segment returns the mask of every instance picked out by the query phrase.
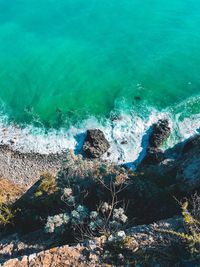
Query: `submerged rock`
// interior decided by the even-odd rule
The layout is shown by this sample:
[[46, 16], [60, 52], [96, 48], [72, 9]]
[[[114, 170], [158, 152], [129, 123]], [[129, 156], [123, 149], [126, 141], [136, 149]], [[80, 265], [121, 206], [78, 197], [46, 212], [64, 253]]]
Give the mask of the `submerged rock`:
[[83, 151], [85, 154], [87, 158], [100, 158], [103, 154], [107, 152], [107, 151], [110, 147], [110, 145], [106, 138], [105, 138], [104, 134], [101, 130], [97, 129], [93, 129], [91, 130], [87, 130], [87, 134], [83, 145]]

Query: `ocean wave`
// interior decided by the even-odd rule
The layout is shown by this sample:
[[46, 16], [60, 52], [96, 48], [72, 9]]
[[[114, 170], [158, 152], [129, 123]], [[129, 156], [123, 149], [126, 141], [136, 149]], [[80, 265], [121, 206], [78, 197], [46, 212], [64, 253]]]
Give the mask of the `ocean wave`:
[[160, 112], [152, 108], [148, 108], [145, 112], [149, 115], [141, 116], [135, 111], [126, 112], [120, 111], [116, 118], [100, 120], [94, 117], [89, 118], [76, 125], [72, 125], [69, 129], [51, 130], [47, 131], [43, 128], [39, 128], [29, 125], [23, 128], [17, 125], [8, 123], [7, 117], [2, 115], [0, 118], [0, 128], [1, 144], [10, 146], [15, 150], [25, 153], [39, 153], [43, 154], [58, 153], [71, 149], [78, 153], [81, 149], [85, 134], [87, 129], [97, 128], [103, 131], [111, 146], [109, 152], [109, 157], [106, 153], [103, 158], [119, 164], [133, 162], [137, 163], [144, 155], [148, 140], [148, 130], [152, 124], [163, 118], [167, 118], [169, 120], [172, 131], [171, 135], [167, 142], [163, 147], [164, 149], [169, 148], [198, 132], [200, 128], [200, 114], [190, 116], [183, 119], [180, 113], [175, 114], [171, 111]]

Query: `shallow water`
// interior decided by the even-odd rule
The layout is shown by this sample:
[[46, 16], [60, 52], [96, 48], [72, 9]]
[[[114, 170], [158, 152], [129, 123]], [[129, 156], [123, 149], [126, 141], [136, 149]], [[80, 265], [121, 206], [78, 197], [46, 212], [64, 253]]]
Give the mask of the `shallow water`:
[[[16, 123], [28, 127], [33, 126], [42, 128], [50, 133], [55, 129], [69, 133], [69, 129], [78, 129], [89, 128], [95, 125], [91, 121], [95, 121], [107, 130], [114, 127], [106, 119], [113, 113], [120, 113], [130, 117], [134, 126], [139, 121], [141, 136], [145, 131], [151, 114], [161, 114], [165, 112], [172, 122], [175, 134], [173, 140], [187, 136], [200, 127], [199, 119], [200, 107], [200, 82], [199, 78], [200, 68], [200, 51], [199, 47], [200, 39], [200, 6], [198, 0], [176, 0], [172, 1], [162, 0], [100, 0], [0, 0], [0, 95], [2, 115], [2, 126], [6, 123]], [[126, 119], [123, 126], [117, 125], [118, 132], [116, 138], [127, 138], [124, 132], [131, 122]], [[139, 142], [138, 135], [134, 132], [131, 136], [135, 143]], [[36, 136], [40, 130], [33, 128], [32, 131]], [[186, 121], [192, 128], [184, 127]]]

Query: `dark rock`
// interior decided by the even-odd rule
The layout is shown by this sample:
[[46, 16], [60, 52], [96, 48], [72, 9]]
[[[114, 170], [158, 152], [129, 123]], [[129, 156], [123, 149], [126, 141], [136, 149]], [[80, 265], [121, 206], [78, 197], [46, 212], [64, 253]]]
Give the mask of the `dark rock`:
[[141, 99], [141, 97], [139, 96], [135, 96], [134, 99], [138, 101], [142, 100]]
[[117, 121], [123, 120], [122, 119], [122, 117], [120, 116], [114, 115], [111, 117], [111, 121], [114, 121], [112, 122]]
[[128, 144], [128, 141], [126, 140], [122, 140], [124, 141], [121, 141], [122, 146], [123, 145]]
[[87, 134], [83, 145], [83, 151], [85, 154], [87, 158], [99, 158], [105, 153], [106, 153], [110, 146], [109, 142], [107, 140], [104, 135], [104, 134], [101, 130], [97, 129], [92, 129], [94, 130], [87, 130]]
[[149, 146], [152, 147], [158, 148], [159, 147], [163, 144], [164, 141], [166, 141], [170, 134], [171, 130], [169, 126], [169, 124], [168, 120], [164, 119], [165, 120], [160, 120], [152, 126], [153, 130], [151, 135], [149, 139]]
[[169, 136], [171, 131], [167, 120], [159, 120], [157, 123], [152, 126], [152, 132], [149, 139], [149, 148], [148, 146], [146, 155], [141, 163], [141, 166], [146, 165], [156, 164], [161, 162], [166, 158], [164, 152], [160, 149], [159, 148], [163, 143]]
[[156, 164], [162, 162], [165, 158], [164, 152], [160, 149], [158, 148], [154, 148], [150, 147], [149, 149], [148, 147], [147, 153], [143, 161], [142, 160], [142, 164]]
[[193, 149], [198, 150], [200, 151], [200, 135], [196, 135], [186, 141], [185, 145], [184, 145], [182, 153], [184, 154], [187, 153]]
[[200, 189], [200, 135], [196, 135], [186, 141], [183, 147], [181, 155], [175, 160], [175, 170], [176, 168], [175, 182], [177, 183], [177, 187], [179, 191], [186, 193], [192, 193], [192, 192]]
[[147, 149], [147, 154], [138, 168], [138, 170], [142, 170], [145, 173], [152, 173], [147, 177], [155, 177], [157, 182], [163, 180], [167, 186], [173, 186], [177, 192], [186, 194], [190, 194], [196, 191], [200, 191], [200, 135], [196, 135], [186, 141], [184, 146], [180, 155], [173, 159], [166, 159], [166, 153], [163, 153], [161, 149], [151, 147]]

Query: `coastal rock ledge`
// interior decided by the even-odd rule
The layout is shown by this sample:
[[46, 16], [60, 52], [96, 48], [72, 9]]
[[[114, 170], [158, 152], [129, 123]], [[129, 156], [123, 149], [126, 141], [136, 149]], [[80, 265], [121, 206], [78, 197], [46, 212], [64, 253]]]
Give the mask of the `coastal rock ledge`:
[[[105, 259], [106, 259], [104, 250], [105, 240], [103, 236], [95, 239], [89, 244], [80, 243], [74, 246], [65, 245], [37, 251], [36, 247], [36, 252], [26, 255], [25, 251], [21, 250], [21, 256], [3, 261], [2, 266], [0, 258], [0, 266], [5, 267], [43, 267], [71, 266], [78, 267], [85, 267], [89, 266], [93, 267], [102, 266], [114, 266], [106, 263]], [[130, 236], [130, 240], [131, 244], [137, 245], [137, 249], [132, 256], [139, 257], [139, 255], [145, 255], [147, 251], [152, 250], [161, 245], [163, 253], [171, 253], [170, 240], [168, 234], [161, 235], [160, 228], [164, 231], [170, 230], [179, 231], [183, 228], [183, 222], [182, 218], [178, 216], [173, 217], [165, 220], [161, 220], [149, 225], [140, 225], [126, 229], [126, 234]], [[13, 255], [15, 250], [19, 247], [22, 249], [26, 244], [17, 239], [14, 246], [13, 241], [4, 244], [1, 255]], [[118, 264], [115, 266], [124, 266], [124, 264]]]
[[105, 138], [104, 134], [101, 130], [97, 129], [90, 129], [92, 130], [87, 130], [87, 132], [85, 140], [83, 146], [83, 152], [84, 152], [86, 157], [89, 158], [100, 158], [103, 154], [107, 152], [107, 151], [110, 147], [110, 145], [106, 138]]

